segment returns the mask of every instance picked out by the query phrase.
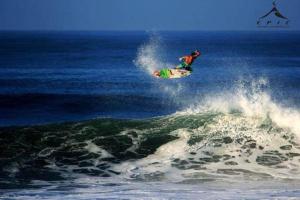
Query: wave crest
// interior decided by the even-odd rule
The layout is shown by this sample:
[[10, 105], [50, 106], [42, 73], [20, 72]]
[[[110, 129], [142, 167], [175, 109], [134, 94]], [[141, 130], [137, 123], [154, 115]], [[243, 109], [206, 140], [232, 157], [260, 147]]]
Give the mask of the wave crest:
[[176, 114], [196, 114], [204, 112], [211, 111], [225, 113], [240, 112], [244, 115], [250, 117], [257, 117], [263, 119], [269, 118], [270, 119], [279, 126], [283, 128], [288, 128], [300, 138], [300, 123], [296, 123], [300, 121], [300, 111], [296, 108], [291, 108], [285, 107], [274, 101], [268, 91], [268, 80], [264, 78], [259, 79], [246, 82], [244, 81], [238, 81], [237, 86], [233, 90], [225, 92], [221, 94], [208, 95], [204, 99], [197, 103], [187, 108], [182, 111], [177, 112]]

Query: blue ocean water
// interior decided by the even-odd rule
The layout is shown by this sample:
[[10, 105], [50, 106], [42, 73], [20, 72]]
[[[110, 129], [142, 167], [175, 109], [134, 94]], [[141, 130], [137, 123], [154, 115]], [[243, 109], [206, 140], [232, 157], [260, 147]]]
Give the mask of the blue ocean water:
[[[294, 199], [300, 197], [300, 138], [300, 32], [275, 31], [185, 32], [36, 32], [0, 32], [0, 199], [36, 199], [94, 199], [98, 198], [109, 199], [199, 199]], [[193, 64], [193, 71], [190, 76], [179, 79], [160, 79], [152, 76], [153, 70], [175, 67], [179, 62], [178, 57], [189, 54], [196, 48], [203, 53]]]
[[[72, 121], [102, 117], [125, 118], [143, 118], [163, 115], [172, 113], [195, 101], [195, 97], [213, 92], [220, 93], [231, 88], [239, 80], [248, 80], [260, 77], [267, 78], [273, 94], [276, 99], [285, 103], [299, 106], [299, 88], [300, 72], [299, 67], [300, 51], [299, 32], [164, 32], [160, 33], [136, 32], [2, 32], [0, 38], [0, 126], [37, 124], [53, 122]], [[202, 55], [194, 64], [194, 72], [192, 76], [178, 80], [168, 80], [163, 82], [169, 85], [181, 84], [184, 90], [177, 94], [176, 99], [167, 95], [159, 89], [156, 80], [135, 63], [140, 46], [150, 44], [158, 43], [152, 58], [168, 64], [172, 67], [179, 63], [178, 58], [189, 53], [196, 48], [202, 51]]]

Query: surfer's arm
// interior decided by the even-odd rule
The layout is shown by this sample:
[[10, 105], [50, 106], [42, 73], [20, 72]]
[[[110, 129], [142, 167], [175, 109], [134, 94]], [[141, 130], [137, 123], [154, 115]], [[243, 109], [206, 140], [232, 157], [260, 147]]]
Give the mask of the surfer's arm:
[[179, 59], [181, 62], [181, 64], [180, 64], [174, 68], [176, 69], [180, 69], [184, 67], [183, 64], [185, 62], [186, 56], [182, 56], [184, 57], [180, 57]]
[[180, 57], [179, 60], [183, 62], [185, 62], [188, 56], [182, 56], [184, 57]]
[[184, 56], [180, 58], [180, 61], [185, 62], [185, 60], [186, 60], [188, 56]]

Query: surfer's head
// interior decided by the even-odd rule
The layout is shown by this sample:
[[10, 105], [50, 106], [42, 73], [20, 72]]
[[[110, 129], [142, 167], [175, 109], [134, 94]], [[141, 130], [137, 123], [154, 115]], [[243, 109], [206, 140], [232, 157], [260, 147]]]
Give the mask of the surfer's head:
[[191, 54], [191, 56], [196, 57], [200, 56], [201, 54], [201, 52], [197, 50], [193, 51]]

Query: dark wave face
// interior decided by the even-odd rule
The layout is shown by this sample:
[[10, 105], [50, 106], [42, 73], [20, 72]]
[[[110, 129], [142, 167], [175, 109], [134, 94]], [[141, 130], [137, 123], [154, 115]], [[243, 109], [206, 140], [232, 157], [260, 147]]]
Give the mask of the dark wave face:
[[220, 113], [204, 113], [195, 115], [180, 115], [144, 120], [125, 120], [101, 119], [76, 123], [55, 124], [51, 125], [14, 128], [2, 128], [0, 134], [0, 161], [0, 173], [1, 187], [29, 183], [33, 180], [44, 180], [49, 181], [75, 178], [80, 175], [103, 177], [116, 177], [128, 179], [148, 181], [161, 181], [168, 180], [184, 182], [223, 180], [229, 179], [264, 180], [277, 178], [288, 179], [296, 179], [300, 178], [299, 166], [300, 146], [294, 134], [287, 129], [280, 128], [270, 120], [258, 118], [245, 117], [239, 113], [224, 114]]

